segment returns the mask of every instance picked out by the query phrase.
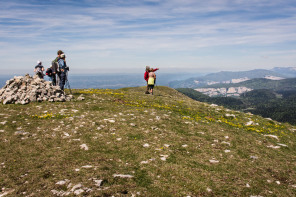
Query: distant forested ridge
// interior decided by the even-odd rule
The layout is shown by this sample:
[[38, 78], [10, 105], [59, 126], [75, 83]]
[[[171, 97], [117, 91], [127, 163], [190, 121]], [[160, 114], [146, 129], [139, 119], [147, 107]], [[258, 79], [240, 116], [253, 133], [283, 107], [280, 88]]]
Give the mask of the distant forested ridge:
[[193, 99], [198, 101], [210, 103], [220, 105], [230, 109], [240, 110], [251, 113], [282, 122], [287, 122], [291, 124], [296, 125], [296, 89], [293, 90], [290, 88], [274, 91], [276, 90], [264, 89], [258, 89], [247, 92], [243, 94], [238, 98], [228, 97], [210, 97], [194, 90], [190, 88], [179, 88], [175, 89], [182, 93]]
[[254, 69], [256, 70], [245, 71], [233, 72], [229, 71], [225, 71], [214, 73], [208, 74], [204, 76], [200, 77], [188, 78], [190, 79], [175, 81], [171, 81], [169, 84], [170, 87], [175, 88], [195, 88], [204, 87], [208, 86], [212, 84], [220, 84], [225, 85], [231, 83], [229, 84], [234, 84], [233, 80], [243, 79], [241, 80], [248, 80], [252, 79], [263, 78], [263, 79], [267, 76], [271, 76], [279, 78], [288, 78], [288, 76], [271, 70], [259, 69]]

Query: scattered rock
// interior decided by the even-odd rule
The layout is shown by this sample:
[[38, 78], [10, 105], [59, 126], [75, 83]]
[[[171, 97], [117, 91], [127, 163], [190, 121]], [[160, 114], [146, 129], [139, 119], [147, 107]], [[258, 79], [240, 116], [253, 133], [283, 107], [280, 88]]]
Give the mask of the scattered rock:
[[82, 144], [81, 146], [80, 144], [80, 148], [87, 151], [88, 150], [89, 150], [88, 146], [86, 144]]
[[96, 180], [95, 178], [94, 183], [95, 181], [95, 186], [100, 187], [102, 185], [103, 181], [104, 180]]
[[159, 158], [163, 161], [166, 161], [168, 157], [168, 155], [160, 155], [161, 158]]
[[255, 125], [259, 125], [259, 124], [252, 121], [247, 122], [245, 125], [248, 126]]
[[111, 123], [115, 123], [115, 120], [111, 119], [105, 119], [103, 120]]
[[0, 122], [0, 124], [4, 125], [8, 122], [6, 121], [2, 121], [4, 122]]
[[209, 162], [215, 164], [215, 163], [219, 163], [219, 161], [214, 159], [210, 159], [212, 160], [209, 160]]
[[279, 149], [281, 147], [279, 146], [270, 145], [266, 147], [269, 147], [267, 148]]
[[67, 180], [62, 180], [56, 183], [56, 185], [64, 185], [70, 181], [66, 179]]
[[278, 145], [284, 147], [289, 147], [287, 145], [279, 143], [277, 143]]
[[256, 156], [250, 156], [250, 158], [256, 160], [254, 159], [258, 159], [258, 157]]
[[278, 136], [272, 135], [265, 135], [263, 136], [274, 138], [278, 140], [279, 140]]
[[118, 174], [113, 174], [113, 177], [126, 178], [132, 178], [135, 176], [130, 175]]
[[143, 145], [143, 147], [147, 147], [146, 148], [150, 146], [150, 145], [146, 143], [146, 144]]
[[230, 146], [230, 143], [228, 142], [222, 141], [221, 144], [226, 144]]
[[82, 187], [82, 183], [81, 185], [80, 183], [72, 187], [71, 192], [75, 192], [74, 191], [81, 188]]
[[148, 164], [150, 162], [148, 161], [141, 161], [140, 164]]
[[85, 192], [83, 189], [79, 189], [74, 191], [74, 195], [79, 195]]
[[226, 117], [231, 117], [235, 118], [236, 116], [233, 114], [225, 114]]
[[3, 193], [0, 193], [0, 197], [2, 197], [14, 192], [16, 190], [12, 189], [11, 190], [7, 190], [6, 192], [5, 189]]
[[88, 169], [94, 167], [90, 165], [85, 165], [87, 166], [83, 166], [80, 168], [84, 168]]
[[224, 150], [225, 154], [226, 153], [232, 152], [229, 150]]
[[21, 131], [17, 131], [16, 130], [15, 135], [25, 135], [29, 134], [29, 132]]
[[83, 94], [82, 94], [76, 99], [79, 101], [85, 100], [85, 98]]

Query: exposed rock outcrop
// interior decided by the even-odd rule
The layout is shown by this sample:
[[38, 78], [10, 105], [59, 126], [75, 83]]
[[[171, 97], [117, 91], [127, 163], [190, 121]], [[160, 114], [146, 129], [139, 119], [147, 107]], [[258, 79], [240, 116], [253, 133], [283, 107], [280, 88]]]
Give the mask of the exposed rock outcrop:
[[69, 101], [74, 98], [72, 95], [67, 95], [61, 90], [59, 86], [53, 86], [51, 82], [41, 79], [37, 76], [31, 77], [28, 73], [24, 76], [17, 76], [7, 81], [5, 86], [0, 90], [0, 102], [3, 102], [3, 104], [27, 104], [30, 102], [43, 102], [41, 101], [60, 102]]

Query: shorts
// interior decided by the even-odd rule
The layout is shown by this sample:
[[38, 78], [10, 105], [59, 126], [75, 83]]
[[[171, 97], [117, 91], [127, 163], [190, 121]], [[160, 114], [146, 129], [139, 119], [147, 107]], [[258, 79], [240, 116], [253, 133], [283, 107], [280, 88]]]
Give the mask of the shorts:
[[153, 89], [154, 87], [154, 85], [148, 85], [149, 90], [150, 89]]

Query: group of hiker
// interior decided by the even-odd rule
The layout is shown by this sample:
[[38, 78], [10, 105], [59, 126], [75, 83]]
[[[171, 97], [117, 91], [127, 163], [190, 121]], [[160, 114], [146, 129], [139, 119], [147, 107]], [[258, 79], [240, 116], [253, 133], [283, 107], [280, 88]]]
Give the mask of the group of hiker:
[[[66, 63], [66, 56], [62, 50], [58, 50], [57, 53], [57, 57], [52, 61], [52, 65], [46, 70], [46, 74], [50, 79], [52, 82], [52, 83], [54, 86], [59, 85], [62, 91], [63, 89], [64, 91], [64, 87], [67, 80], [67, 73], [69, 70], [69, 68]], [[34, 71], [35, 73], [38, 77], [43, 79], [45, 75], [44, 74], [44, 66], [43, 66], [41, 61], [37, 61], [37, 65], [35, 67]]]
[[[67, 58], [62, 50], [58, 50], [57, 53], [57, 57], [52, 61], [52, 65], [46, 70], [46, 74], [50, 79], [52, 82], [53, 86], [59, 85], [62, 91], [63, 89], [64, 91], [64, 87], [67, 80], [67, 72], [69, 71], [69, 67], [67, 66], [65, 58]], [[147, 83], [146, 90], [145, 94], [149, 94], [153, 95], [153, 90], [156, 83], [156, 76], [155, 71], [159, 70], [159, 68], [150, 68], [150, 66], [146, 66], [146, 69], [144, 75], [144, 79], [145, 79]], [[44, 74], [44, 66], [43, 66], [41, 61], [37, 61], [37, 65], [35, 67], [34, 71], [35, 73], [38, 77], [43, 79], [45, 75]]]

